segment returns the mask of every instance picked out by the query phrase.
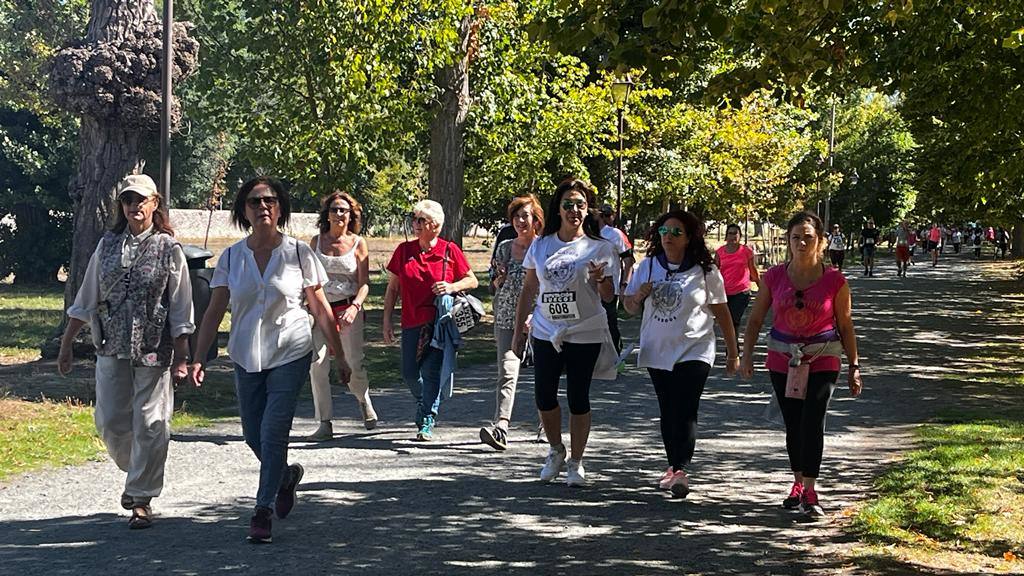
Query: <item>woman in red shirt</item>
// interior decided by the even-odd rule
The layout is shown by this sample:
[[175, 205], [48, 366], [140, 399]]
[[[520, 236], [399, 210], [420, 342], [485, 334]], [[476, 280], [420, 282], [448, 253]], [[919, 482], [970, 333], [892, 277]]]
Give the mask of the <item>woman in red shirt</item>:
[[773, 326], [769, 335], [767, 366], [786, 426], [786, 444], [794, 480], [789, 495], [782, 504], [787, 509], [797, 508], [810, 517], [824, 516], [815, 489], [823, 452], [825, 415], [837, 382], [843, 351], [849, 360], [848, 383], [852, 396], [859, 395], [862, 387], [856, 340], [851, 312], [852, 306], [849, 288], [843, 273], [821, 262], [826, 239], [823, 224], [818, 216], [809, 212], [799, 212], [787, 224], [787, 239], [791, 256], [787, 263], [772, 267], [766, 273], [746, 329], [740, 370], [745, 379], [753, 375], [753, 353], [761, 327], [769, 310], [773, 311]]
[[395, 341], [392, 316], [397, 299], [401, 297], [401, 369], [403, 380], [417, 400], [416, 424], [418, 429], [417, 441], [428, 441], [432, 439], [432, 433], [441, 400], [441, 366], [444, 352], [429, 345], [436, 312], [435, 297], [474, 289], [479, 284], [459, 246], [439, 237], [444, 221], [444, 213], [440, 204], [431, 200], [422, 200], [413, 207], [411, 219], [412, 229], [417, 239], [398, 244], [387, 267], [390, 274], [384, 301], [383, 328], [383, 339], [388, 346]]
[[728, 305], [738, 342], [742, 316], [748, 307], [751, 295], [750, 290], [752, 282], [758, 284], [760, 289], [760, 277], [756, 264], [754, 252], [745, 244], [741, 244], [742, 232], [738, 224], [728, 224], [726, 230], [726, 244], [716, 250], [714, 257], [714, 262], [721, 272], [724, 279]]

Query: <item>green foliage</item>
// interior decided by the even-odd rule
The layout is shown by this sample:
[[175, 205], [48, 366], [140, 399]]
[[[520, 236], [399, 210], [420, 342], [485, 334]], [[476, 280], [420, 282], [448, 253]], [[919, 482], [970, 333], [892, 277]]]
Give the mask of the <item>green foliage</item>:
[[42, 467], [74, 465], [100, 458], [104, 449], [93, 422], [92, 411], [89, 407], [67, 403], [44, 402], [40, 403], [25, 402], [9, 399], [0, 399], [0, 436], [4, 440], [0, 445], [0, 481], [15, 474]]

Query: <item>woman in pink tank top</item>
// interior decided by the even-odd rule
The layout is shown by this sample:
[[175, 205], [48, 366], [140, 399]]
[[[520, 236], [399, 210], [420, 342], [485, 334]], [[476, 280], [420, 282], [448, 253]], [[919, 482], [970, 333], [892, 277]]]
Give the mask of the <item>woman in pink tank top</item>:
[[738, 344], [742, 317], [749, 305], [751, 282], [757, 283], [760, 289], [761, 281], [755, 260], [754, 252], [745, 244], [741, 244], [742, 233], [738, 224], [733, 223], [726, 226], [726, 244], [715, 251], [714, 262], [722, 273], [725, 284], [728, 308], [731, 314]]
[[818, 216], [810, 212], [800, 212], [789, 221], [786, 231], [791, 260], [767, 270], [747, 326], [741, 363], [741, 374], [746, 378], [753, 376], [753, 353], [761, 327], [769, 310], [773, 312], [773, 326], [770, 333], [767, 366], [786, 427], [786, 445], [794, 480], [788, 497], [784, 499], [783, 506], [788, 509], [798, 508], [809, 517], [818, 518], [824, 515], [815, 487], [822, 459], [825, 417], [839, 374], [841, 353], [845, 352], [849, 362], [848, 383], [852, 396], [858, 396], [862, 388], [856, 340], [851, 314], [852, 306], [849, 288], [842, 273], [824, 264], [822, 258], [826, 241], [823, 224]]

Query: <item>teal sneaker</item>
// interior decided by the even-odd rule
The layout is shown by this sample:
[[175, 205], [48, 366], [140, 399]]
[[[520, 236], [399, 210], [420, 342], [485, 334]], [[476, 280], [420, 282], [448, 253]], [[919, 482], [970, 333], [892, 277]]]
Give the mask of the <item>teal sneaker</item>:
[[428, 415], [424, 419], [422, 424], [420, 427], [415, 440], [421, 442], [427, 442], [433, 440], [433, 431], [435, 420], [433, 416]]

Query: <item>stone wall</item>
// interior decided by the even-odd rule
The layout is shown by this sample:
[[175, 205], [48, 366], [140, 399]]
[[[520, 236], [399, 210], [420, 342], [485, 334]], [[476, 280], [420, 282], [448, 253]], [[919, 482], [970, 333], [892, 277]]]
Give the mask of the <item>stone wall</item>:
[[[233, 226], [230, 219], [231, 211], [227, 210], [219, 210], [211, 212], [206, 210], [186, 209], [172, 209], [170, 213], [171, 221], [177, 238], [189, 240], [201, 240], [207, 236], [207, 227], [209, 223], [209, 238], [226, 239], [239, 239], [245, 236], [244, 232]], [[319, 214], [311, 213], [291, 213], [289, 226], [286, 230], [288, 234], [301, 238], [312, 237], [317, 231], [316, 222]]]

